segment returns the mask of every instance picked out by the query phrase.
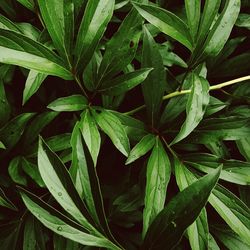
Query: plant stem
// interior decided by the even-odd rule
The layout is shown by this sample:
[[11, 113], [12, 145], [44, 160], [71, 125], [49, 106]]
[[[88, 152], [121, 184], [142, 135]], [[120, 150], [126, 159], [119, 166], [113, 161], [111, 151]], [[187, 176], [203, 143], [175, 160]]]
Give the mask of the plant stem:
[[[250, 75], [242, 77], [233, 80], [227, 81], [226, 82], [211, 86], [209, 89], [209, 91], [221, 89], [222, 88], [231, 85], [248, 80], [250, 80]], [[162, 100], [166, 100], [177, 96], [191, 93], [191, 89], [187, 89], [189, 90], [185, 90], [177, 91], [173, 92], [164, 96]], [[127, 115], [131, 115], [138, 112], [146, 107], [146, 105], [144, 104], [130, 111], [123, 113], [123, 114]]]
[[87, 99], [88, 97], [88, 96], [81, 83], [79, 78], [76, 76], [75, 75], [75, 80], [78, 85], [85, 96]]

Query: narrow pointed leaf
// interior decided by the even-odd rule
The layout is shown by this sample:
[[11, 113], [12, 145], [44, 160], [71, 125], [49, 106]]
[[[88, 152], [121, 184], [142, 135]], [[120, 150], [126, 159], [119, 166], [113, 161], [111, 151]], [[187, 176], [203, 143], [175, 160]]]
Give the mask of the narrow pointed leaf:
[[21, 31], [16, 24], [6, 17], [0, 14], [0, 28], [3, 29], [14, 31], [18, 33], [21, 33]]
[[17, 209], [15, 206], [8, 198], [5, 194], [3, 190], [0, 188], [0, 206], [2, 206], [13, 210], [16, 211]]
[[0, 141], [0, 149], [6, 149], [5, 145]]
[[104, 133], [108, 135], [109, 139], [110, 138], [114, 145], [123, 155], [128, 156], [130, 150], [130, 146], [128, 138], [123, 125], [121, 123], [119, 119], [114, 115], [110, 112], [106, 110], [104, 110], [99, 114], [93, 113], [97, 123]]
[[142, 67], [152, 67], [153, 70], [142, 84], [142, 88], [145, 102], [147, 109], [148, 116], [151, 126], [153, 127], [157, 124], [157, 120], [162, 101], [162, 98], [166, 89], [166, 74], [164, 69], [163, 60], [159, 51], [156, 43], [150, 33], [144, 25], [143, 47], [142, 56]]
[[198, 180], [186, 188], [181, 192], [176, 195], [168, 204], [164, 209], [156, 218], [149, 229], [144, 241], [143, 245], [145, 249], [159, 250], [164, 248], [167, 244], [169, 249], [173, 249], [177, 245], [181, 238], [184, 232], [189, 225], [193, 223], [200, 213], [202, 209], [206, 204], [211, 192], [218, 180], [220, 173], [220, 168], [214, 170], [214, 172], [203, 177]]
[[30, 69], [36, 70], [39, 72], [60, 77], [64, 79], [68, 80], [72, 79], [72, 75], [65, 67], [62, 61], [57, 55], [41, 44], [25, 36], [9, 30], [0, 29], [0, 62], [2, 63], [15, 65]]
[[146, 186], [144, 202], [145, 203], [145, 207], [143, 211], [143, 237], [145, 236], [151, 224], [159, 213], [161, 212], [164, 207], [166, 196], [167, 186], [170, 179], [171, 171], [171, 167], [169, 159], [167, 154], [164, 149], [162, 144], [159, 138], [156, 138], [156, 141], [154, 147], [147, 164], [146, 181]]
[[33, 0], [17, 0], [17, 1], [28, 9], [34, 12], [35, 12], [35, 4]]
[[106, 29], [107, 25], [111, 19], [113, 13], [115, 1], [113, 0], [89, 0], [87, 4], [81, 24], [78, 33], [76, 42], [75, 53], [77, 57], [76, 63], [76, 67], [77, 71], [81, 72], [86, 67], [93, 55], [96, 48]]
[[75, 111], [79, 111], [84, 109], [87, 105], [87, 100], [84, 96], [80, 95], [73, 95], [71, 96], [59, 98], [54, 101], [48, 105], [48, 108], [55, 111], [69, 111], [67, 112]]
[[203, 78], [196, 75], [196, 74], [192, 73], [191, 82], [192, 80], [192, 86], [190, 95], [189, 95], [187, 104], [186, 109], [186, 115], [187, 113], [186, 119], [183, 125], [182, 126], [180, 131], [173, 141], [172, 140], [171, 144], [174, 144], [180, 141], [189, 135], [198, 125], [202, 119], [209, 101], [209, 85], [207, 81]]
[[139, 13], [150, 23], [157, 27], [160, 31], [173, 38], [185, 46], [190, 50], [192, 51], [193, 47], [187, 25], [178, 17], [174, 14], [164, 9], [157, 7], [153, 5], [149, 5], [143, 4], [133, 3], [134, 6]]
[[114, 96], [115, 95], [119, 95], [125, 93], [138, 85], [144, 81], [148, 76], [148, 75], [152, 69], [153, 68], [142, 68], [144, 69], [136, 70], [137, 71], [127, 73], [121, 76], [119, 76], [113, 79], [102, 83], [102, 85], [99, 89], [99, 93], [100, 92], [106, 95], [110, 95]]
[[153, 134], [149, 134], [145, 136], [134, 146], [134, 147], [130, 152], [128, 158], [126, 162], [126, 165], [131, 163], [138, 159], [152, 149], [155, 143], [155, 136], [151, 135]]

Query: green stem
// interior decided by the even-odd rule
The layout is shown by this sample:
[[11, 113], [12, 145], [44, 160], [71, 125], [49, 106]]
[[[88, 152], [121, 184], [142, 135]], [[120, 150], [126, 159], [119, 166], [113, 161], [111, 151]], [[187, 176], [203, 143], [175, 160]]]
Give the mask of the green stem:
[[75, 75], [75, 80], [81, 90], [85, 96], [87, 99], [88, 97], [88, 96], [80, 81], [80, 79], [76, 76]]
[[[222, 88], [228, 86], [241, 82], [248, 80], [250, 80], [250, 75], [242, 77], [233, 80], [227, 81], [226, 82], [211, 86], [209, 89], [209, 91], [217, 90]], [[187, 89], [189, 90], [185, 90], [177, 91], [173, 92], [164, 96], [162, 100], [165, 100], [178, 96], [191, 93], [191, 89]], [[126, 115], [131, 115], [140, 111], [146, 107], [146, 105], [144, 104], [130, 111], [123, 113]]]

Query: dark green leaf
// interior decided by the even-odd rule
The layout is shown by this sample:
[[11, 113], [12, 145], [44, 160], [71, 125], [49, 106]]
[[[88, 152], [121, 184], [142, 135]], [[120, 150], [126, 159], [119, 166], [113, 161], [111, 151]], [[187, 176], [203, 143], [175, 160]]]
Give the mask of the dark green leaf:
[[249, 152], [250, 144], [250, 139], [246, 138], [239, 140], [236, 141], [238, 148], [240, 152], [245, 158], [246, 160], [250, 162], [250, 150]]
[[17, 209], [15, 205], [11, 202], [5, 194], [3, 190], [0, 188], [0, 206], [1, 206], [11, 209], [15, 211], [17, 211]]
[[146, 186], [144, 202], [145, 203], [145, 207], [143, 211], [143, 237], [145, 236], [151, 224], [159, 213], [161, 212], [164, 207], [166, 196], [166, 192], [171, 173], [171, 167], [169, 159], [159, 138], [156, 138], [156, 141], [154, 147], [147, 164], [146, 181]]
[[167, 243], [168, 249], [173, 249], [177, 244], [181, 238], [184, 232], [189, 225], [193, 223], [200, 213], [203, 207], [205, 206], [209, 196], [215, 185], [219, 177], [220, 173], [220, 168], [213, 171], [214, 172], [203, 177], [189, 186], [181, 192], [176, 195], [168, 204], [160, 214], [156, 217], [148, 231], [143, 244], [144, 248], [142, 249], [164, 249]]
[[27, 177], [26, 177], [24, 172], [22, 168], [21, 162], [22, 160], [20, 156], [16, 156], [18, 157], [13, 158], [10, 163], [8, 168], [8, 172], [11, 178], [15, 183], [26, 186], [27, 184]]
[[10, 114], [10, 106], [8, 100], [6, 96], [4, 84], [2, 80], [0, 78], [0, 127], [7, 121], [8, 121]]
[[34, 12], [35, 12], [35, 4], [33, 0], [16, 0], [28, 9]]
[[73, 95], [66, 97], [62, 97], [57, 99], [48, 105], [48, 108], [55, 111], [70, 111], [68, 112], [75, 111], [79, 111], [85, 109], [87, 105], [87, 100], [84, 96], [80, 95]]
[[28, 216], [25, 222], [24, 231], [23, 248], [23, 250], [31, 250], [36, 249], [37, 242], [36, 241], [35, 227], [34, 222], [35, 218], [31, 215], [32, 216]]
[[245, 13], [240, 13], [236, 22], [235, 25], [239, 27], [247, 28], [249, 31], [250, 27], [250, 15]]

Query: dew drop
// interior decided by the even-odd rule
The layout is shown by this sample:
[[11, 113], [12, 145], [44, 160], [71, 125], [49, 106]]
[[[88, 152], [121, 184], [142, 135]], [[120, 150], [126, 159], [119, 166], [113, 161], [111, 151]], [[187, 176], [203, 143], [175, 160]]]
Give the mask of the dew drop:
[[60, 192], [59, 191], [58, 196], [62, 196], [62, 193]]
[[60, 226], [58, 226], [57, 229], [58, 231], [62, 231], [62, 227]]

